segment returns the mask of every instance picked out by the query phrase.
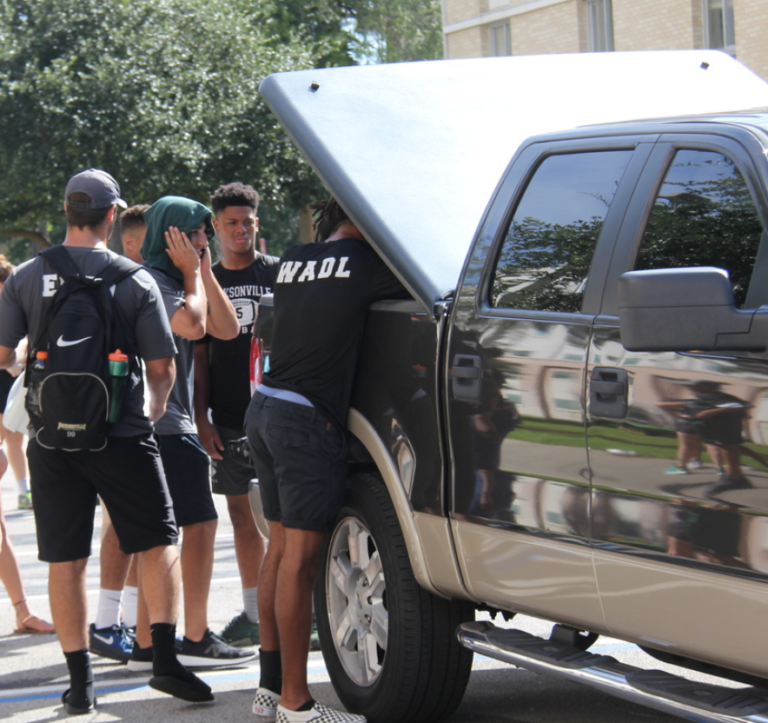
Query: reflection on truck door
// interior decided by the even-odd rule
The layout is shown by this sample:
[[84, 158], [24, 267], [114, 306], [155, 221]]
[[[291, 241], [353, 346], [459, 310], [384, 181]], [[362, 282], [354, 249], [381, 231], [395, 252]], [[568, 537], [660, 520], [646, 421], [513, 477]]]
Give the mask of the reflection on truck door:
[[[704, 642], [689, 639], [688, 630], [709, 630], [706, 647], [732, 651], [734, 668], [742, 651], [733, 641], [755, 644], [759, 605], [754, 604], [755, 617], [749, 616], [749, 586], [767, 572], [768, 437], [764, 436], [767, 360], [726, 353], [627, 352], [607, 309], [606, 323], [596, 328], [590, 352], [590, 366], [621, 370], [629, 377], [628, 414], [619, 422], [589, 413], [589, 456], [593, 477], [593, 537], [598, 547], [596, 569], [608, 626], [618, 634], [642, 639], [643, 630], [654, 629], [656, 644], [684, 645], [694, 654]], [[647, 209], [642, 227], [625, 235], [626, 247], [614, 257], [616, 274], [625, 270], [709, 266], [727, 269], [739, 306], [754, 302], [766, 289], [763, 261], [768, 251], [760, 207], [764, 201], [749, 187], [750, 161], [736, 143], [723, 141], [723, 147], [706, 149], [704, 140], [692, 136], [686, 143], [677, 138], [658, 143], [632, 204]], [[744, 617], [725, 626], [711, 611], [736, 609], [736, 596]], [[617, 552], [635, 556], [635, 566], [625, 556], [615, 562]], [[703, 595], [710, 600], [706, 606], [695, 604]], [[653, 204], [647, 204], [648, 190], [653, 193]], [[710, 636], [722, 636], [722, 645]]]
[[[593, 316], [584, 309], [593, 259], [615, 195], [634, 153], [631, 147], [593, 152], [544, 152], [515, 207], [503, 209], [508, 218], [494, 249], [477, 248], [477, 263], [470, 262], [470, 269], [486, 264], [485, 281], [466, 279], [454, 315], [448, 354], [451, 449], [454, 462], [453, 514], [469, 589], [481, 600], [538, 612], [539, 616], [556, 608], [562, 618], [564, 596], [570, 600], [574, 623], [599, 614], [591, 555], [585, 544], [589, 539], [590, 484], [585, 443], [584, 377]], [[561, 545], [563, 539], [572, 539], [573, 546]], [[556, 536], [561, 542], [556, 548], [550, 541]]]

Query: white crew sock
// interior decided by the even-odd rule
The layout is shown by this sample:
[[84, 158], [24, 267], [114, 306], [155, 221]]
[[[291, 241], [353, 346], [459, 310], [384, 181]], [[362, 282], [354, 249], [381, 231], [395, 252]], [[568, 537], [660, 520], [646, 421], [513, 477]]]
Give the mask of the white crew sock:
[[254, 587], [250, 588], [242, 588], [243, 596], [244, 610], [250, 622], [259, 623], [259, 616], [257, 596], [258, 587]]
[[19, 494], [23, 494], [29, 492], [30, 490], [28, 479], [27, 477], [24, 477], [16, 481]]
[[108, 628], [114, 625], [118, 625], [120, 617], [120, 605], [123, 592], [100, 588], [98, 609], [95, 624], [96, 629]]
[[137, 587], [125, 585], [122, 606], [122, 620], [125, 626], [131, 628], [135, 627], [137, 623], [138, 591]]

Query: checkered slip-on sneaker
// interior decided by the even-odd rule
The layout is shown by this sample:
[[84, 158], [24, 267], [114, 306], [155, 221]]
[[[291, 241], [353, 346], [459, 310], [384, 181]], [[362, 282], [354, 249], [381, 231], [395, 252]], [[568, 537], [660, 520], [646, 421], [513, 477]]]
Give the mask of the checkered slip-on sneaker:
[[287, 709], [280, 705], [277, 706], [277, 712], [276, 723], [366, 723], [366, 719], [364, 716], [331, 709], [315, 701], [313, 708], [308, 711], [292, 711]]
[[256, 692], [252, 707], [252, 711], [258, 718], [259, 723], [274, 723], [277, 712], [277, 708], [280, 702], [281, 696], [263, 687], [259, 687]]

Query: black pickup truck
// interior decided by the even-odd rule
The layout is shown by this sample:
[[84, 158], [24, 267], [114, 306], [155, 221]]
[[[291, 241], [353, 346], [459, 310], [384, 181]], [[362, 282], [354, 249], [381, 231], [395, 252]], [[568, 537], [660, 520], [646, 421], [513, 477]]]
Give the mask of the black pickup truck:
[[[326, 663], [340, 700], [375, 723], [442, 720], [457, 708], [467, 683], [474, 651], [544, 673], [560, 675], [695, 721], [768, 721], [768, 247], [768, 86], [731, 58], [715, 52], [686, 51], [457, 61], [277, 74], [262, 82], [262, 94], [322, 179], [413, 294], [412, 301], [382, 302], [371, 308], [348, 426], [351, 437], [349, 497], [328, 546], [315, 604]], [[630, 641], [661, 661], [728, 679], [724, 686], [634, 667], [588, 650], [600, 634]], [[548, 640], [486, 620], [474, 621], [478, 610], [511, 619], [520, 612], [553, 622]]]

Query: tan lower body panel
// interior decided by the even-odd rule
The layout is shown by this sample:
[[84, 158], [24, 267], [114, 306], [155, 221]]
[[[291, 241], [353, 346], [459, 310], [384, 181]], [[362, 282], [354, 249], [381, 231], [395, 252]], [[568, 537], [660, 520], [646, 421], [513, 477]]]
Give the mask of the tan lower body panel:
[[452, 524], [463, 576], [471, 595], [495, 607], [529, 614], [597, 632], [606, 629], [595, 583], [592, 554], [588, 548], [464, 521], [454, 520]]
[[768, 673], [766, 653], [768, 646], [768, 585], [715, 572], [695, 569], [605, 552], [595, 552], [595, 560], [598, 582], [608, 627], [616, 637], [766, 677]]

